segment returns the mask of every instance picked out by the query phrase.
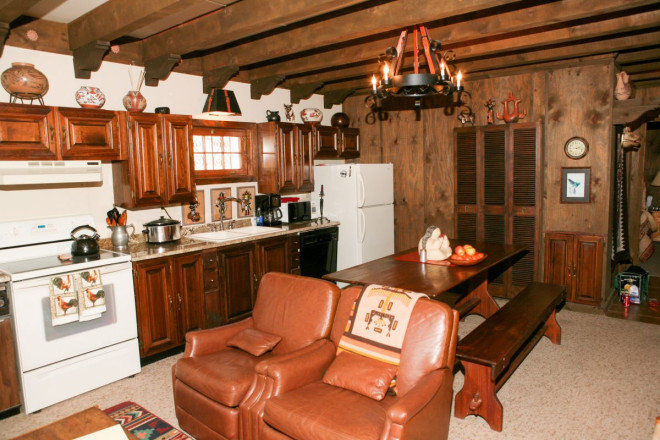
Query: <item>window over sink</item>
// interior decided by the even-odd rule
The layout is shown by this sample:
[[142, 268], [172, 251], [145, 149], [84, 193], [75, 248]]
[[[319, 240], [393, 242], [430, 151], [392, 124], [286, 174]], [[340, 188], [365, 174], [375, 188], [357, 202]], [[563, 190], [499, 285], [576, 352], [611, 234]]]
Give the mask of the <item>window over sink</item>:
[[256, 140], [256, 124], [250, 123], [205, 120], [193, 120], [193, 152], [196, 184], [203, 184], [229, 182], [250, 181], [255, 179], [254, 166], [255, 161], [253, 155], [255, 151], [254, 145]]

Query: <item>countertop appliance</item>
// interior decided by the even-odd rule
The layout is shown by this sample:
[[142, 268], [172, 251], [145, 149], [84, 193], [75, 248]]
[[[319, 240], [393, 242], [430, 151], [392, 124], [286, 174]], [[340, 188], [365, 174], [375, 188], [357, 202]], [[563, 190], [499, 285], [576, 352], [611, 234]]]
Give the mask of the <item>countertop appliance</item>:
[[[14, 326], [23, 404], [27, 414], [139, 372], [140, 366], [135, 303], [130, 255], [101, 250], [95, 255], [62, 259], [57, 256], [70, 255], [72, 242], [70, 232], [80, 225], [92, 225], [93, 217], [84, 215], [0, 223], [0, 270], [10, 276], [9, 288], [10, 308]], [[74, 315], [76, 320], [60, 325], [54, 325], [51, 309], [51, 293], [55, 284], [60, 290], [64, 279], [73, 291], [83, 285], [81, 279], [94, 269], [100, 275], [98, 279], [104, 292], [105, 310], [92, 316]]]
[[281, 198], [280, 194], [267, 194], [265, 195], [257, 195], [255, 200], [256, 206], [260, 210], [263, 217], [263, 226], [280, 226], [282, 223]]
[[337, 271], [338, 227], [324, 228], [300, 233], [300, 263], [301, 275], [319, 278], [326, 274]]
[[314, 167], [315, 189], [312, 199], [320, 206], [319, 194], [323, 187], [323, 216], [340, 222], [338, 244], [337, 271], [392, 254], [394, 250], [393, 168], [393, 164], [341, 164], [339, 165], [318, 165]]
[[311, 213], [311, 201], [303, 201], [301, 202], [293, 202], [287, 203], [285, 208], [284, 208], [282, 221], [286, 223], [294, 223], [308, 221], [312, 220]]

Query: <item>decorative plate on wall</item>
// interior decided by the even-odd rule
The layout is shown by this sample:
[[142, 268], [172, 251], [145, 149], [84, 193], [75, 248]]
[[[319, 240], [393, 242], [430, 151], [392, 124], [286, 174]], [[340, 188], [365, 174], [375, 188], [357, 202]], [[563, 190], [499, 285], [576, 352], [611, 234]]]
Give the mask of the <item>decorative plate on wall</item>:
[[[218, 197], [222, 194], [226, 197], [231, 197], [231, 187], [222, 187], [224, 188], [211, 189], [211, 193], [210, 208], [212, 211], [212, 221], [220, 221], [220, 210], [216, 205]], [[232, 214], [232, 202], [227, 202], [223, 205], [225, 206], [224, 216], [223, 214], [224, 219], [232, 219], [233, 215]]]

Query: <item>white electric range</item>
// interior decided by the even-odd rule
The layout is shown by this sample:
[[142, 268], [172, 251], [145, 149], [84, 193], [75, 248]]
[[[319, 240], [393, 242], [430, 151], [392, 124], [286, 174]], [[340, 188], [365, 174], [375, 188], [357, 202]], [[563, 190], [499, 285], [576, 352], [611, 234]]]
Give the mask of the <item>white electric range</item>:
[[[93, 226], [91, 216], [70, 216], [0, 223], [0, 270], [10, 276], [9, 289], [10, 313], [13, 323], [24, 410], [29, 413], [139, 372], [140, 366], [135, 303], [130, 255], [101, 250], [97, 255], [73, 258], [63, 261], [57, 256], [70, 254], [72, 241], [71, 232], [76, 226], [87, 225]], [[55, 321], [56, 301], [52, 301], [54, 280], [79, 280], [81, 273], [86, 275], [97, 270], [104, 301], [104, 311], [85, 318], [69, 315], [73, 321], [60, 324]]]

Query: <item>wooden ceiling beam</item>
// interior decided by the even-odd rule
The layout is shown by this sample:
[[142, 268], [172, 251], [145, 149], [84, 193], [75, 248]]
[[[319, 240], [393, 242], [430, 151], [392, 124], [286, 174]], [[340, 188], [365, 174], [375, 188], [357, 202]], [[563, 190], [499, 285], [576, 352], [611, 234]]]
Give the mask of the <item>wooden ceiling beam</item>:
[[356, 88], [347, 88], [345, 89], [328, 91], [328, 92], [324, 94], [324, 109], [330, 109], [335, 105], [342, 104], [345, 99], [356, 91]]
[[87, 79], [91, 78], [91, 73], [98, 70], [102, 62], [105, 53], [109, 50], [110, 44], [108, 41], [97, 40], [89, 43], [82, 47], [78, 48], [73, 51], [73, 61], [75, 77], [81, 79]]
[[225, 66], [217, 69], [205, 71], [203, 75], [203, 93], [208, 94], [211, 90], [213, 88], [223, 89], [232, 76], [233, 76], [239, 71], [239, 67], [235, 65], [231, 65], [229, 66]]
[[[623, 3], [619, 0], [603, 0], [596, 3], [579, 0], [564, 0], [556, 2], [472, 20], [429, 29], [430, 35], [439, 40], [443, 46], [455, 47], [459, 57], [465, 57], [462, 52], [476, 39], [486, 41], [501, 40], [504, 35], [510, 35], [514, 32], [527, 31], [556, 24], [563, 21], [574, 20], [616, 12], [621, 12], [636, 7], [656, 4], [658, 0], [637, 0]], [[350, 47], [327, 51], [316, 54], [241, 72], [237, 80], [246, 82], [253, 78], [271, 74], [283, 74], [288, 76], [329, 67], [329, 61], [336, 60], [358, 62], [373, 60], [375, 68], [378, 55], [384, 52], [386, 48], [395, 44], [395, 39], [382, 39]]]
[[92, 41], [99, 40], [112, 41], [139, 29], [155, 20], [178, 12], [182, 9], [202, 0], [110, 0], [68, 24], [69, 43], [72, 50], [83, 46]]
[[181, 62], [181, 56], [177, 54], [167, 54], [156, 58], [145, 61], [145, 86], [157, 86], [159, 81], [167, 78], [175, 65]]
[[643, 61], [651, 59], [660, 59], [660, 49], [650, 49], [646, 50], [641, 50], [617, 54], [616, 60], [620, 65], [624, 65], [630, 63], [634, 63]]
[[640, 63], [625, 66], [624, 70], [629, 74], [634, 74], [652, 72], [656, 72], [660, 71], [660, 61], [654, 61], [656, 62]]
[[[0, 0], [0, 22], [10, 23], [20, 16], [24, 14], [41, 0]], [[54, 2], [53, 7], [57, 6], [65, 1], [63, 0], [58, 0]]]
[[184, 54], [194, 51], [200, 51], [220, 46], [261, 33], [287, 26], [291, 24], [361, 3], [368, 0], [318, 0], [306, 2], [299, 2], [288, 0], [244, 0], [225, 8], [169, 30], [145, 39], [145, 51], [152, 53], [174, 52]]
[[220, 66], [228, 64], [247, 65], [322, 47], [346, 42], [380, 33], [393, 31], [422, 22], [435, 21], [459, 15], [504, 5], [516, 2], [509, 0], [464, 0], [460, 2], [447, 2], [443, 0], [400, 0], [326, 20], [303, 27], [282, 32], [271, 38], [250, 42], [205, 56], [205, 64], [211, 66]]
[[267, 95], [271, 93], [279, 83], [281, 83], [286, 78], [282, 75], [273, 75], [273, 76], [257, 79], [251, 81], [250, 86], [251, 98], [256, 100], [260, 99], [262, 95]]
[[292, 104], [298, 104], [301, 99], [307, 99], [311, 97], [315, 91], [323, 86], [323, 82], [311, 82], [313, 83], [297, 84], [293, 85], [290, 89], [290, 100]]

